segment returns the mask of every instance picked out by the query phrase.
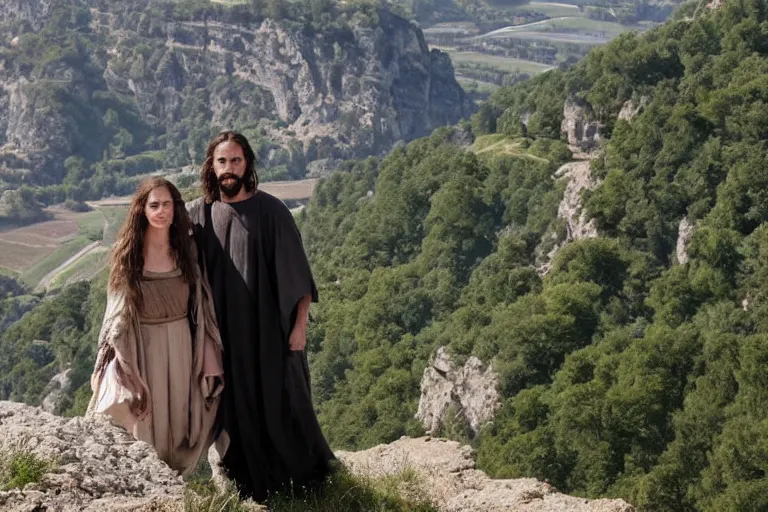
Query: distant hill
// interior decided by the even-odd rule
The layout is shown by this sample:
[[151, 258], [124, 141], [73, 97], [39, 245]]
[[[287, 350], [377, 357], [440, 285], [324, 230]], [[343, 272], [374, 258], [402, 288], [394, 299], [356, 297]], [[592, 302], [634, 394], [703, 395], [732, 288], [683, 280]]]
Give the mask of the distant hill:
[[472, 112], [446, 55], [429, 51], [420, 30], [404, 19], [369, 3], [243, 1], [226, 3], [203, 0], [128, 0], [120, 2], [97, 0], [67, 0], [63, 2], [13, 0], [0, 5], [0, 63], [0, 190], [27, 185], [35, 186], [34, 199], [44, 204], [95, 199], [112, 194], [129, 194], [138, 174], [201, 163], [207, 140], [221, 128], [234, 128], [247, 133], [262, 162], [262, 179], [297, 178], [332, 170], [338, 160], [385, 153], [395, 142], [427, 135], [437, 126], [453, 123]]

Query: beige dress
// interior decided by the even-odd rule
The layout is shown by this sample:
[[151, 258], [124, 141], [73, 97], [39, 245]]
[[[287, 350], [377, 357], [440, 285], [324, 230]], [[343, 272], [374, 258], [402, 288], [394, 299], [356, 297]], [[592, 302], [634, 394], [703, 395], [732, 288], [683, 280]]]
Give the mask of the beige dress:
[[[138, 372], [149, 390], [149, 414], [139, 420], [126, 411], [131, 392], [119, 383], [126, 380], [113, 359], [107, 367], [101, 383], [95, 410], [108, 413], [135, 437], [153, 446], [162, 460], [185, 476], [194, 470], [202, 453], [211, 446], [216, 407], [205, 403], [213, 388], [219, 387], [212, 381], [222, 375], [220, 357], [213, 353], [214, 344], [206, 342], [202, 380], [194, 378], [193, 340], [188, 317], [190, 291], [179, 270], [163, 273], [145, 271], [141, 285], [143, 301], [138, 313], [138, 328], [136, 362]], [[196, 412], [204, 417], [196, 419], [191, 417]]]

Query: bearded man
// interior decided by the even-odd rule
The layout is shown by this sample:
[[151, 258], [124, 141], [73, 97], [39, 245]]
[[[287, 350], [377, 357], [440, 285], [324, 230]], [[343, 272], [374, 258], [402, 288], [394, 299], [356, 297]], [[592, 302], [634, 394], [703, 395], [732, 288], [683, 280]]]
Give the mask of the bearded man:
[[224, 348], [224, 378], [227, 383], [220, 409], [223, 442], [218, 443], [227, 476], [234, 480], [241, 494], [262, 502], [270, 493], [290, 488], [298, 489], [323, 480], [329, 472], [334, 457], [320, 429], [311, 401], [309, 372], [305, 350], [307, 325], [310, 303], [318, 300], [317, 291], [297, 226], [290, 211], [283, 202], [258, 188], [255, 155], [243, 134], [225, 130], [210, 142], [201, 172], [204, 197], [188, 204], [196, 239], [212, 290], [214, 306]]

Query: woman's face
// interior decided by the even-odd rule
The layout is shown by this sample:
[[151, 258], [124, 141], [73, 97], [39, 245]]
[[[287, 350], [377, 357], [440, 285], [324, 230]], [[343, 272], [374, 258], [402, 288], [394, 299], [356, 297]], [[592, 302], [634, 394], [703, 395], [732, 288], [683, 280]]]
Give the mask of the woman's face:
[[148, 197], [144, 212], [150, 226], [157, 229], [169, 229], [173, 221], [174, 215], [174, 203], [171, 195], [168, 189], [163, 185], [152, 190]]

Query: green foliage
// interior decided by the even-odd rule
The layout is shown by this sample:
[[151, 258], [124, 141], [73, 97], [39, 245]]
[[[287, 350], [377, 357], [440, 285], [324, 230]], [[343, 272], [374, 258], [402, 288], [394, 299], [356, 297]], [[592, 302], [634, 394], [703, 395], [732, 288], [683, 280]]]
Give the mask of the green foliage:
[[14, 489], [23, 489], [28, 484], [40, 482], [44, 474], [54, 468], [56, 464], [54, 460], [43, 458], [36, 455], [29, 448], [20, 445], [19, 447], [10, 448], [6, 446], [0, 454], [0, 488], [5, 490]]
[[[500, 155], [489, 150], [475, 155], [451, 145], [454, 129], [436, 131], [432, 137], [412, 143], [379, 162], [370, 160], [352, 165], [319, 184], [301, 228], [324, 299], [316, 313], [317, 324], [309, 332], [309, 346], [318, 351], [312, 359], [316, 396], [321, 401], [320, 414], [333, 445], [361, 447], [421, 432], [411, 415], [416, 407], [421, 373], [436, 342], [453, 332], [462, 333], [467, 325], [501, 335], [508, 326], [492, 323], [491, 308], [541, 288], [539, 275], [525, 267], [533, 261], [533, 241], [541, 238], [557, 208], [558, 197], [550, 177], [563, 157], [562, 144], [537, 142], [532, 154]], [[510, 386], [523, 386], [541, 381], [559, 363], [557, 355], [518, 383], [512, 367], [537, 356], [532, 344], [524, 336], [517, 347], [508, 351]], [[472, 354], [476, 338], [470, 334], [452, 344], [459, 353]], [[472, 319], [474, 301], [486, 302], [485, 320]], [[552, 307], [566, 311], [590, 306], [567, 305], [552, 297]], [[467, 308], [454, 311], [457, 300], [467, 304]], [[505, 228], [509, 235], [498, 240], [496, 233]], [[492, 317], [503, 323], [505, 315], [500, 312]], [[491, 350], [485, 342], [477, 350]], [[499, 281], [499, 272], [508, 276]]]
[[[622, 496], [643, 510], [690, 511], [761, 509], [764, 489], [765, 381], [759, 371], [766, 357], [768, 252], [766, 158], [763, 87], [768, 51], [757, 36], [768, 14], [758, 1], [731, 2], [690, 20], [670, 23], [643, 36], [624, 35], [567, 71], [552, 71], [523, 84], [499, 89], [471, 120], [477, 138], [470, 154], [451, 145], [450, 129], [413, 143], [379, 161], [353, 164], [319, 184], [302, 225], [323, 297], [310, 332], [315, 390], [323, 426], [334, 446], [361, 448], [420, 431], [412, 420], [426, 359], [442, 344], [460, 361], [472, 354], [494, 365], [504, 403], [491, 424], [477, 433], [469, 432], [460, 416], [450, 415], [441, 432], [476, 445], [479, 466], [499, 477], [533, 476], [548, 479], [561, 490], [592, 497]], [[572, 157], [559, 139], [564, 103], [569, 97], [584, 102], [602, 126], [603, 153], [591, 166], [599, 185], [583, 196], [587, 214], [595, 220], [601, 237], [573, 242], [560, 249], [543, 279], [533, 268], [565, 233], [556, 211], [564, 188], [552, 180], [555, 169]], [[678, 229], [683, 216], [697, 227], [686, 247], [688, 263], [676, 263]], [[632, 122], [616, 118], [627, 100], [644, 106]]]
[[62, 412], [71, 407], [77, 410], [83, 409], [84, 391], [75, 395], [75, 391], [88, 382], [92, 370], [96, 346], [96, 338], [106, 304], [105, 275], [91, 285], [87, 282], [80, 282], [65, 288], [52, 297], [48, 297], [18, 321], [5, 329], [0, 338], [0, 399], [39, 404], [42, 399], [44, 388], [54, 375], [68, 368], [72, 370], [68, 395], [78, 397], [61, 405]]
[[38, 222], [48, 219], [49, 215], [43, 211], [41, 205], [36, 201], [34, 193], [30, 187], [23, 187], [15, 190], [6, 190], [0, 194], [0, 226], [5, 225], [20, 225]]

